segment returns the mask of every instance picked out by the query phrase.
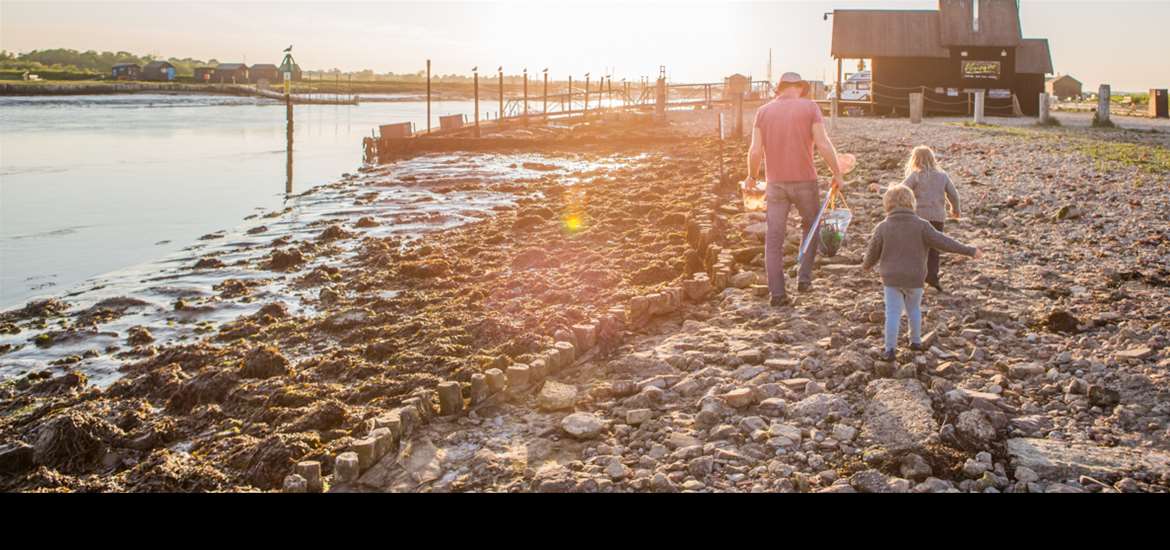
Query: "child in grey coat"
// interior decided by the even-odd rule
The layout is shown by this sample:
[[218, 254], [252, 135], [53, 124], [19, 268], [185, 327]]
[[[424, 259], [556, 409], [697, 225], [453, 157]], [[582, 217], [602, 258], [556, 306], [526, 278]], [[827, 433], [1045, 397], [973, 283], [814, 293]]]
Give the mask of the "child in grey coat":
[[[947, 215], [947, 203], [949, 203], [952, 219], [960, 218], [960, 204], [958, 192], [954, 184], [947, 174], [939, 167], [934, 153], [928, 146], [919, 146], [914, 148], [906, 164], [903, 184], [913, 190], [917, 203], [916, 214], [927, 221], [936, 229], [942, 233]], [[943, 293], [939, 275], [939, 252], [933, 249], [928, 252], [926, 283]]]
[[889, 188], [883, 197], [883, 204], [887, 217], [876, 228], [868, 244], [862, 267], [865, 271], [878, 265], [884, 287], [885, 325], [883, 360], [890, 361], [894, 359], [903, 311], [908, 316], [911, 350], [921, 350], [921, 302], [927, 271], [926, 265], [928, 252], [933, 249], [979, 258], [978, 249], [959, 242], [944, 235], [915, 213], [916, 203], [913, 191], [903, 185], [894, 185]]

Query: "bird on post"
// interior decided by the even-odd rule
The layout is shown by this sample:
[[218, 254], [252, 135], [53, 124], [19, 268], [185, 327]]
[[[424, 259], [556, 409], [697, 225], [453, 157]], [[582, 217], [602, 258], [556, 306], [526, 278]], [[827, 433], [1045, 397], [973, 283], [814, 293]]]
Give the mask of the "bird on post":
[[291, 45], [284, 50], [283, 49], [283, 53], [288, 53], [292, 51], [293, 46]]

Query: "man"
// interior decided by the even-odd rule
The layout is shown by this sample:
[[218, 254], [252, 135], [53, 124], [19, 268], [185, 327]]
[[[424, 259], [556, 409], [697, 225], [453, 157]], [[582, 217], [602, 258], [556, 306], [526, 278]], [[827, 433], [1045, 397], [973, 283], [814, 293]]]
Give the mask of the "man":
[[[813, 154], [814, 146], [833, 173], [832, 188], [839, 187], [843, 181], [834, 146], [827, 135], [819, 106], [808, 98], [810, 85], [797, 74], [789, 72], [781, 77], [775, 99], [757, 110], [749, 153], [747, 185], [755, 185], [761, 162], [765, 161], [766, 182], [767, 222], [765, 249], [765, 264], [772, 306], [784, 306], [791, 303], [785, 290], [784, 251], [787, 218], [791, 206], [796, 206], [803, 226], [803, 236], [807, 238], [821, 206]], [[798, 291], [803, 293], [811, 290], [812, 269], [817, 246], [809, 245], [799, 270]]]

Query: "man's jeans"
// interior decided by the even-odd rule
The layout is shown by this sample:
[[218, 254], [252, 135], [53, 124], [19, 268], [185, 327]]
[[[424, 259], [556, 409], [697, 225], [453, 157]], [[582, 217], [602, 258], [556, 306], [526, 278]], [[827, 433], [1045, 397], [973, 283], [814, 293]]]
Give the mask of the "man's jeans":
[[884, 351], [891, 351], [895, 349], [899, 337], [902, 314], [904, 310], [909, 321], [910, 341], [915, 344], [921, 343], [921, 301], [923, 294], [923, 288], [910, 289], [885, 286], [884, 291], [885, 313], [885, 324]]
[[[803, 229], [802, 240], [808, 236], [820, 207], [818, 186], [814, 180], [810, 182], [776, 183], [768, 183], [766, 190], [767, 212], [767, 227], [765, 247], [765, 262], [769, 291], [773, 297], [785, 297], [784, 250], [787, 218], [791, 206], [794, 204], [800, 216]], [[810, 282], [817, 248], [813, 242], [804, 256], [799, 272], [799, 282]]]

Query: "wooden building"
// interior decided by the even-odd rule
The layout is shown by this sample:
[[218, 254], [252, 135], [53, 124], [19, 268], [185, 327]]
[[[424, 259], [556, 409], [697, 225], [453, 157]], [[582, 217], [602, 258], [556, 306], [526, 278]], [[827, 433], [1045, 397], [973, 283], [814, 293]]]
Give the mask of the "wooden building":
[[1083, 86], [1081, 82], [1073, 77], [1068, 75], [1058, 75], [1058, 76], [1048, 79], [1046, 83], [1046, 92], [1051, 96], [1062, 99], [1081, 97], [1083, 93]]
[[245, 64], [239, 63], [221, 63], [216, 68], [212, 79], [214, 82], [244, 84], [249, 82], [249, 73], [248, 68]]
[[168, 62], [164, 61], [154, 61], [149, 63], [143, 68], [142, 75], [143, 80], [154, 81], [173, 81], [176, 75], [176, 71], [174, 66]]
[[211, 67], [198, 67], [194, 69], [193, 76], [193, 80], [197, 83], [209, 83], [214, 81], [215, 73], [215, 68]]
[[141, 66], [137, 64], [129, 63], [114, 64], [111, 70], [111, 78], [115, 80], [138, 80], [141, 76]]
[[1045, 91], [1045, 76], [1053, 71], [1047, 39], [1022, 38], [1017, 0], [939, 0], [939, 10], [835, 10], [831, 54], [838, 59], [869, 59], [872, 73], [873, 101], [877, 113], [908, 113], [909, 93], [924, 92], [926, 113], [964, 115], [971, 112], [970, 96], [979, 89], [986, 92], [986, 111], [987, 115], [1010, 116], [1016, 112], [1016, 102], [1023, 114], [1034, 116], [1038, 113], [1039, 94]]
[[277, 84], [283, 81], [282, 75], [277, 66], [273, 64], [256, 64], [249, 68], [249, 80], [253, 83], [259, 83], [263, 80], [271, 84]]

